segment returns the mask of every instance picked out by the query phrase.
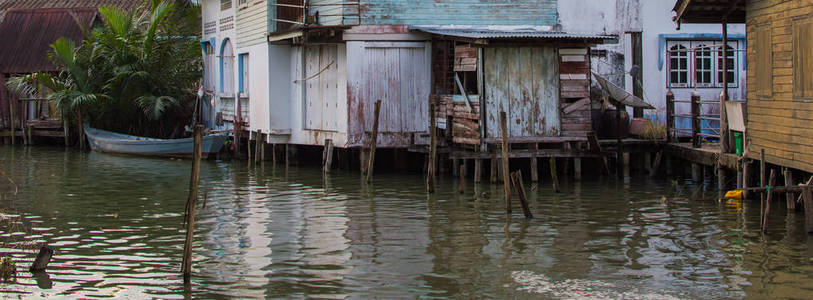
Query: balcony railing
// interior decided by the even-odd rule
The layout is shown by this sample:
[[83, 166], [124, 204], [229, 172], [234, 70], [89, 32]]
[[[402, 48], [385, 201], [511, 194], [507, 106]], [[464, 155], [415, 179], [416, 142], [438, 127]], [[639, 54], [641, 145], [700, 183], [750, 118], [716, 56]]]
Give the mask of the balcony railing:
[[360, 4], [360, 0], [277, 0], [273, 5], [276, 11], [276, 16], [270, 19], [276, 23], [275, 32], [290, 30], [300, 28], [337, 26], [348, 25], [361, 25]]

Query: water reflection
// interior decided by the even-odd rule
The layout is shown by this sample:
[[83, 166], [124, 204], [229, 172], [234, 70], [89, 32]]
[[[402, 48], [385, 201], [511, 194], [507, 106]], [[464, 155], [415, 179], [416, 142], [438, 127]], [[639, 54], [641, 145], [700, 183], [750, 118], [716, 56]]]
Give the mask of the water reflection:
[[21, 273], [17, 283], [0, 285], [0, 292], [16, 296], [207, 298], [224, 296], [246, 298], [293, 297], [343, 298], [351, 297], [412, 298], [422, 297], [637, 298], [806, 298], [810, 296], [813, 249], [803, 228], [804, 216], [779, 208], [771, 214], [768, 234], [759, 232], [758, 202], [717, 202], [715, 192], [682, 181], [665, 182], [636, 177], [628, 183], [610, 178], [574, 183], [562, 181], [562, 193], [553, 193], [546, 182], [527, 190], [534, 219], [525, 220], [516, 207], [514, 217], [505, 216], [501, 186], [467, 182], [467, 192], [458, 194], [456, 179], [439, 178], [437, 194], [427, 195], [421, 176], [378, 173], [374, 184], [364, 184], [355, 173], [335, 172], [324, 177], [319, 169], [211, 161], [203, 163], [201, 188], [207, 205], [198, 211], [192, 285], [185, 291], [179, 271], [184, 230], [182, 224], [190, 161], [131, 157], [43, 148], [0, 147], [0, 167], [21, 189], [15, 196], [9, 183], [0, 184], [0, 212], [20, 225], [11, 232], [0, 232], [1, 252], [11, 254], [25, 267], [36, 253], [18, 246], [46, 242], [57, 250], [48, 274]]

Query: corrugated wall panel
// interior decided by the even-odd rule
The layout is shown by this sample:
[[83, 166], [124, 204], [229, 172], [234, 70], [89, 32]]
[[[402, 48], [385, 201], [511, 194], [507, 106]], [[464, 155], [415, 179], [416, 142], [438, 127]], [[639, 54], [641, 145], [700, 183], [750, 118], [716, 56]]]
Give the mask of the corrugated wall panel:
[[503, 48], [485, 48], [483, 61], [484, 65], [485, 88], [487, 111], [487, 137], [501, 137], [499, 121], [499, 115], [501, 111], [506, 111], [508, 119], [508, 128], [510, 137], [549, 136], [555, 136], [560, 134], [559, 98], [558, 93], [559, 89], [558, 60], [555, 49], [551, 47], [507, 47]]
[[503, 1], [485, 0], [370, 0], [362, 2], [360, 10], [362, 14], [362, 24], [367, 25], [443, 25], [447, 24], [466, 25], [523, 25], [554, 26], [557, 22], [557, 0], [536, 0], [532, 1], [510, 0]]
[[260, 44], [266, 42], [266, 34], [268, 31], [268, 19], [267, 10], [268, 6], [265, 0], [248, 0], [247, 4], [238, 8], [237, 12], [236, 29], [236, 47], [240, 48]]

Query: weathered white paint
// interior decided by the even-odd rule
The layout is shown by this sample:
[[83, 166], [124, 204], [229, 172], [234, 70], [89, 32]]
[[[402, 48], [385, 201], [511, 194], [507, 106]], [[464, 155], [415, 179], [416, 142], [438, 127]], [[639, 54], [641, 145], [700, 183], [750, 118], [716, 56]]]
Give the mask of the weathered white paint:
[[345, 66], [346, 56], [344, 45], [332, 44], [306, 46], [305, 63], [306, 70], [305, 78], [308, 78], [306, 84], [305, 121], [305, 128], [313, 130], [334, 131], [340, 131], [343, 127], [339, 124], [346, 124], [346, 118], [335, 113], [340, 104], [346, 106], [347, 87]]
[[245, 129], [253, 131], [260, 130], [264, 133], [268, 133], [270, 129], [269, 96], [268, 80], [269, 76], [269, 54], [269, 46], [265, 43], [246, 47], [242, 47], [237, 50], [238, 55], [248, 54], [250, 65], [248, 69], [248, 79], [243, 79], [249, 82], [247, 91], [244, 91], [244, 97], [248, 98], [248, 103], [244, 102], [240, 105], [245, 109], [245, 103], [248, 106], [249, 126]]
[[[665, 95], [667, 91], [667, 67], [659, 69], [659, 35], [680, 33], [711, 34], [721, 34], [721, 26], [712, 24], [683, 24], [679, 32], [672, 21], [674, 0], [608, 0], [604, 1], [586, 0], [559, 0], [559, 26], [562, 31], [574, 33], [598, 33], [619, 35], [620, 44], [600, 45], [594, 49], [607, 51], [606, 57], [591, 57], [592, 69], [600, 74], [607, 75], [608, 79], [632, 92], [632, 78], [627, 73], [632, 67], [632, 48], [628, 32], [642, 32], [643, 78], [644, 98], [656, 107], [656, 111], [645, 111], [645, 114], [664, 120], [665, 108]], [[744, 99], [745, 91], [745, 71], [741, 68], [737, 68], [739, 82], [737, 87], [728, 89], [731, 99]], [[698, 88], [697, 91], [704, 100], [718, 99], [722, 88]], [[694, 88], [673, 88], [676, 99], [688, 99]], [[729, 25], [729, 35], [744, 34], [745, 30], [744, 24]], [[678, 113], [688, 113], [689, 105], [677, 105]], [[599, 88], [593, 84], [593, 89]]]
[[266, 35], [268, 31], [268, 6], [266, 0], [247, 0], [245, 4], [238, 4], [236, 20], [236, 47], [246, 47], [266, 43]]
[[[211, 76], [214, 80], [213, 86], [207, 88], [208, 92], [212, 99], [208, 106], [214, 107], [212, 114], [209, 118], [214, 120], [215, 114], [223, 109], [224, 104], [229, 105], [228, 109], [233, 112], [236, 108], [233, 100], [227, 103], [222, 103], [221, 98], [234, 98], [233, 92], [231, 95], [225, 95], [220, 92], [222, 84], [220, 80], [221, 68], [220, 59], [222, 46], [226, 40], [236, 41], [236, 33], [233, 25], [230, 26], [229, 23], [234, 24], [234, 8], [221, 10], [221, 4], [219, 0], [201, 0], [202, 22], [202, 30], [203, 34], [201, 42], [210, 43], [213, 47], [215, 59], [214, 58], [213, 65], [203, 71], [208, 74], [204, 76]], [[224, 74], [224, 80], [230, 80], [236, 83], [238, 76], [236, 68], [232, 68], [231, 74]], [[214, 24], [214, 30], [206, 31], [207, 24]], [[229, 128], [231, 124], [227, 124], [222, 127], [215, 126], [220, 129]], [[236, 6], [236, 0], [232, 3]]]

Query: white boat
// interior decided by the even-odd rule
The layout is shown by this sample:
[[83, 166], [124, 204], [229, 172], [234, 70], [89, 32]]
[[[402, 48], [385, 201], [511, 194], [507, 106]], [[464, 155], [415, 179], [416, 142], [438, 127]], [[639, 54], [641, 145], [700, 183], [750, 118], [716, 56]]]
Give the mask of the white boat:
[[[169, 139], [163, 139], [151, 138], [129, 135], [112, 132], [89, 127], [85, 125], [84, 130], [92, 150], [102, 152], [130, 154], [148, 156], [181, 157], [191, 157], [193, 152], [194, 143], [193, 138]], [[229, 136], [225, 133], [218, 133], [220, 134], [207, 135], [203, 137], [202, 146], [202, 158], [206, 158], [211, 153], [217, 153], [223, 146], [225, 141]]]

